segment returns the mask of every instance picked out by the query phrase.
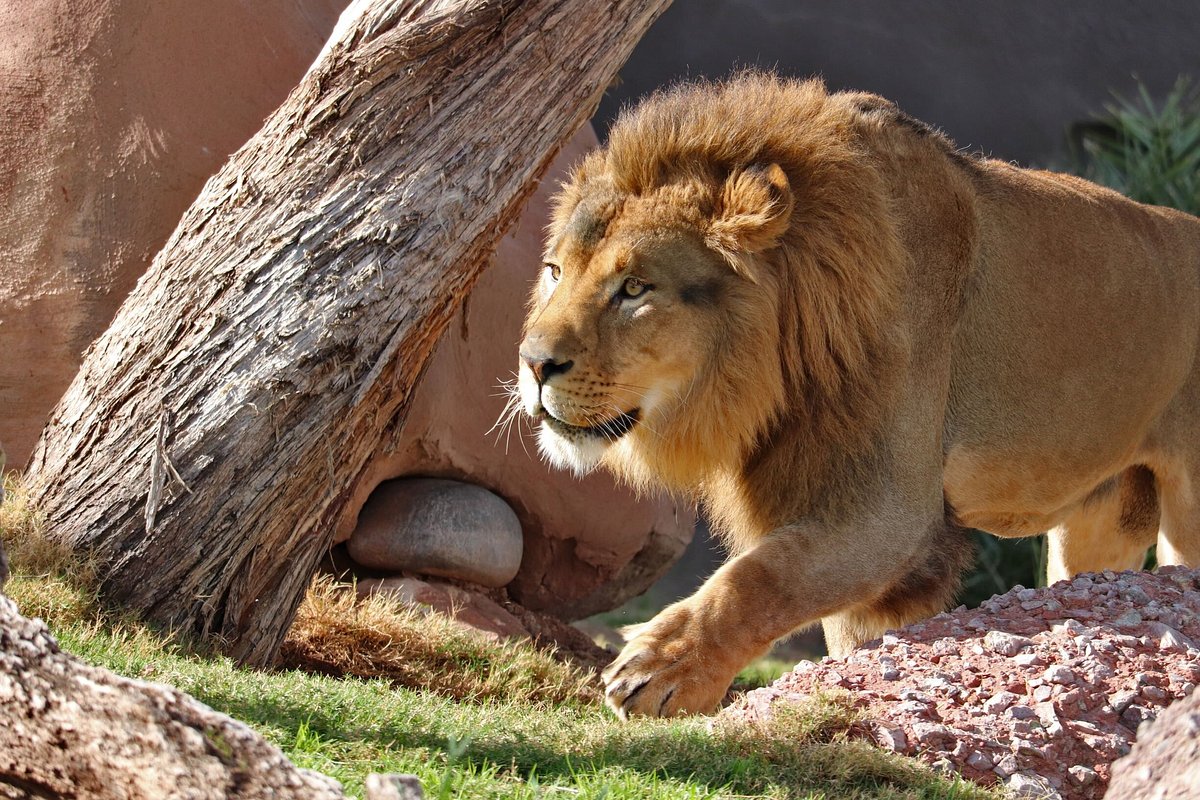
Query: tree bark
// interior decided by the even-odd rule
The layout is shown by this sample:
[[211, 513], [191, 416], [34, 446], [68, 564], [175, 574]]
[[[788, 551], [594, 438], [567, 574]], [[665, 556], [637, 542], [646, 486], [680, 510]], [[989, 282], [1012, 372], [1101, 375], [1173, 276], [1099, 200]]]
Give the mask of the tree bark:
[[403, 420], [409, 395], [436, 340], [553, 154], [593, 111], [605, 86], [667, 0], [359, 0], [346, 11], [330, 44], [289, 99], [207, 185], [104, 335], [94, 344], [30, 459], [27, 486], [55, 536], [100, 559], [106, 598], [175, 629], [227, 641], [232, 654], [245, 663], [266, 664], [274, 657], [342, 508], [372, 455], [391, 443]]

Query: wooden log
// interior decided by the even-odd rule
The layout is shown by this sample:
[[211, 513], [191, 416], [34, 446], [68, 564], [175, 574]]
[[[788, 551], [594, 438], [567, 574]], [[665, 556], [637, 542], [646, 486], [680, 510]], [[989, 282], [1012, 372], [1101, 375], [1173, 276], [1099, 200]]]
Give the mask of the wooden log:
[[224, 639], [242, 662], [265, 665], [274, 656], [344, 505], [372, 456], [391, 442], [403, 422], [408, 397], [436, 340], [551, 157], [593, 111], [606, 85], [668, 0], [357, 0], [346, 12], [330, 44], [289, 99], [207, 185], [104, 335], [93, 345], [30, 459], [27, 486], [54, 536], [99, 559], [105, 598], [183, 632]]

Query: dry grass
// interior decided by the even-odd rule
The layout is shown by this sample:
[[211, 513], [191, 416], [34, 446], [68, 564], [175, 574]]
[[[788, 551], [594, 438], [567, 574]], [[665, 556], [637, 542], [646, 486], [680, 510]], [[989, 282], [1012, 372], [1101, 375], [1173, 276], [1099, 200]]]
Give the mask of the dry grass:
[[64, 544], [52, 540], [47, 534], [44, 520], [31, 505], [21, 483], [19, 473], [12, 471], [4, 475], [4, 502], [0, 506], [0, 538], [15, 569], [24, 575], [65, 575], [88, 585], [94, 583], [96, 575], [94, 566], [88, 559], [80, 557]]
[[596, 676], [555, 660], [552, 656], [526, 645], [492, 642], [435, 613], [424, 614], [382, 595], [358, 599], [353, 587], [320, 577], [314, 581], [296, 615], [280, 657], [280, 666], [366, 678], [383, 678], [399, 686], [425, 690], [459, 700], [479, 701], [524, 699], [532, 703], [598, 703], [601, 697]]
[[63, 543], [54, 540], [47, 534], [45, 522], [29, 502], [18, 473], [14, 471], [3, 475], [5, 500], [0, 506], [0, 540], [8, 556], [12, 573], [6, 592], [20, 601], [21, 613], [67, 624], [95, 619], [98, 612], [96, 564], [89, 558], [76, 553]]

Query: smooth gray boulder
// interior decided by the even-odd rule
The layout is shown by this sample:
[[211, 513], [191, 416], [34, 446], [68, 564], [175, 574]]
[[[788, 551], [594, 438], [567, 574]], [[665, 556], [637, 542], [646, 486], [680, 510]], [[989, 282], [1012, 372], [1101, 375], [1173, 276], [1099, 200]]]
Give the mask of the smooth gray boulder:
[[502, 498], [479, 486], [452, 480], [425, 478], [403, 478], [384, 482], [371, 495], [361, 511], [357, 526], [348, 542], [350, 557], [363, 566], [386, 572], [412, 572], [464, 580], [489, 587], [503, 587], [515, 577], [520, 567], [523, 549], [522, 529], [516, 514]]

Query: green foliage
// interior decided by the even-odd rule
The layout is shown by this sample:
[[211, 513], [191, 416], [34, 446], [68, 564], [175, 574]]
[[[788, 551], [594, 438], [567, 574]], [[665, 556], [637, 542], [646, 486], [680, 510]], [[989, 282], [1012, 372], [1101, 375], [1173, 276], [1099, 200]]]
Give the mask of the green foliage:
[[1001, 538], [979, 531], [972, 531], [977, 554], [975, 569], [965, 577], [959, 595], [959, 601], [970, 607], [975, 607], [996, 594], [1004, 593], [1016, 585], [1035, 587], [1045, 585], [1046, 542], [1044, 536], [1017, 538]]
[[1200, 94], [1186, 77], [1180, 77], [1161, 105], [1156, 102], [1144, 85], [1139, 84], [1137, 97], [1134, 101], [1114, 94], [1116, 102], [1106, 106], [1106, 114], [1093, 121], [1075, 124], [1071, 132], [1072, 148], [1078, 174], [1117, 190], [1138, 201], [1175, 208], [1194, 214], [1200, 214]]

